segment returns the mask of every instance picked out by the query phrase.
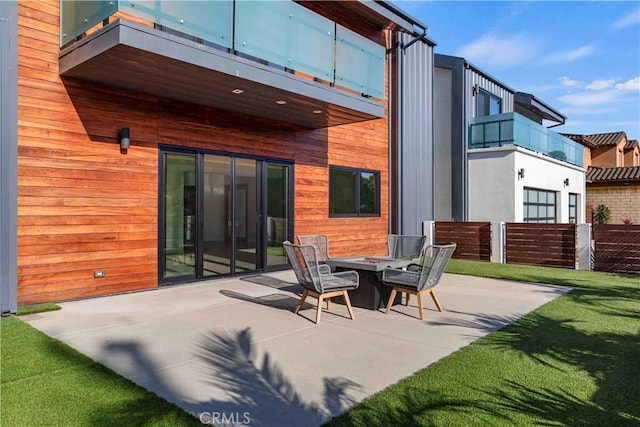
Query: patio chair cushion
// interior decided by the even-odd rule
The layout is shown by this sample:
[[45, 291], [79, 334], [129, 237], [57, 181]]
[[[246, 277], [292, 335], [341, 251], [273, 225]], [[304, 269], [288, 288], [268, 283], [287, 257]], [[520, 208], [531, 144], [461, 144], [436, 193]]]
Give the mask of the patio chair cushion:
[[325, 291], [338, 289], [352, 290], [358, 288], [358, 276], [353, 274], [354, 273], [350, 271], [340, 273], [335, 273], [327, 275], [321, 275], [321, 280]]

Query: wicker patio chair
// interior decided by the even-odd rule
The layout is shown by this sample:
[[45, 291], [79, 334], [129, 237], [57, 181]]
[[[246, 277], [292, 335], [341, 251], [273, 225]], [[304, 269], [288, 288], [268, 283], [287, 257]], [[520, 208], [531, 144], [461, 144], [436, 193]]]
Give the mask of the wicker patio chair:
[[388, 242], [388, 255], [390, 258], [401, 259], [416, 259], [419, 257], [424, 245], [426, 236], [389, 234], [387, 238]]
[[439, 311], [443, 310], [433, 290], [434, 286], [439, 282], [452, 255], [456, 247], [455, 243], [444, 245], [427, 245], [422, 252], [421, 257], [422, 265], [411, 265], [405, 270], [392, 268], [388, 268], [383, 271], [382, 281], [384, 285], [393, 286], [386, 309], [386, 313], [388, 314], [398, 291], [407, 294], [406, 305], [408, 305], [409, 295], [416, 295], [418, 300], [419, 317], [423, 321], [423, 303], [422, 299], [424, 294], [430, 294]]
[[359, 286], [359, 277], [356, 271], [348, 271], [337, 273], [332, 273], [326, 264], [319, 264], [316, 249], [313, 245], [296, 245], [287, 241], [283, 244], [298, 281], [304, 290], [300, 300], [295, 309], [294, 313], [298, 313], [308, 295], [318, 299], [316, 318], [315, 322], [319, 324], [323, 300], [327, 302], [327, 311], [329, 307], [329, 299], [338, 296], [343, 297], [351, 319], [355, 319], [347, 291], [355, 289]]
[[317, 254], [319, 262], [324, 263], [330, 258], [329, 253], [329, 249], [328, 236], [324, 234], [317, 234], [315, 235], [301, 235], [297, 236], [298, 242], [301, 245], [311, 245], [315, 247]]

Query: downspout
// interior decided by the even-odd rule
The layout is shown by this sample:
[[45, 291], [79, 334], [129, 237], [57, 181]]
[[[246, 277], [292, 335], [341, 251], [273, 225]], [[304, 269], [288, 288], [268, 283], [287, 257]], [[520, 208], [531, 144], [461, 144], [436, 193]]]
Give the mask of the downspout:
[[17, 157], [17, 124], [18, 96], [17, 92], [18, 78], [18, 3], [11, 1], [0, 1], [0, 165], [0, 314], [4, 316], [17, 312]]
[[469, 221], [469, 171], [468, 140], [469, 136], [468, 134], [470, 117], [468, 117], [468, 105], [467, 70], [470, 68], [468, 63], [465, 60], [462, 70], [462, 78], [463, 96], [462, 100], [463, 104], [463, 127], [462, 131], [463, 141], [463, 194], [464, 194], [462, 206], [463, 210], [463, 221]]
[[402, 69], [401, 62], [398, 52], [404, 49], [396, 31], [390, 30], [388, 54], [389, 58], [388, 70], [389, 80], [388, 112], [390, 121], [389, 132], [388, 138], [390, 142], [388, 147], [389, 169], [389, 192], [388, 196], [389, 206], [389, 213], [388, 228], [390, 233], [398, 233], [401, 227], [402, 212], [399, 195], [401, 188], [400, 166], [402, 133], [401, 119], [402, 115]]
[[423, 29], [423, 33], [421, 34], [417, 34], [416, 37], [405, 45], [402, 46], [402, 50], [404, 51], [405, 50], [412, 45], [417, 42], [421, 40], [425, 40], [426, 42], [426, 29]]
[[549, 126], [547, 126], [547, 129], [556, 128], [554, 127], [560, 126], [565, 124], [565, 122], [561, 123], [559, 123]]

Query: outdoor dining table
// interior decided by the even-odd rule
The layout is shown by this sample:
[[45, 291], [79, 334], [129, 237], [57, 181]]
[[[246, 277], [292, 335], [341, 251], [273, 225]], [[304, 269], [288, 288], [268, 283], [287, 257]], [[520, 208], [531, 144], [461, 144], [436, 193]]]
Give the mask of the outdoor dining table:
[[[359, 284], [358, 288], [349, 292], [349, 298], [352, 306], [374, 310], [386, 305], [391, 292], [391, 287], [383, 286], [381, 278], [382, 276], [382, 271], [388, 267], [397, 268], [407, 267], [413, 261], [410, 259], [396, 259], [384, 257], [362, 257], [338, 258], [330, 258], [326, 262], [330, 267], [336, 271], [342, 271], [353, 270], [358, 272], [359, 276]], [[394, 304], [401, 304], [401, 296], [399, 293], [394, 300]]]

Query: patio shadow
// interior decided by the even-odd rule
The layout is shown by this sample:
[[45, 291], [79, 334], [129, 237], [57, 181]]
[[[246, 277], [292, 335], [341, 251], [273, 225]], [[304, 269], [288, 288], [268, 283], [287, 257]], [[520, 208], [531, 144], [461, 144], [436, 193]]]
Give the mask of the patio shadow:
[[217, 332], [211, 331], [202, 335], [196, 345], [196, 354], [202, 361], [205, 381], [226, 395], [226, 399], [188, 403], [188, 410], [197, 415], [214, 411], [224, 414], [243, 414], [249, 419], [252, 426], [274, 426], [297, 425], [313, 426], [320, 425], [332, 416], [342, 413], [355, 404], [356, 400], [350, 393], [361, 388], [357, 383], [343, 377], [323, 378], [323, 402], [305, 402], [285, 374], [283, 368], [273, 361], [269, 353], [263, 353], [260, 357], [253, 341], [251, 329], [246, 329], [230, 332]]
[[240, 280], [258, 284], [278, 289], [284, 291], [297, 293], [301, 290], [301, 286], [296, 282], [294, 283], [285, 281], [272, 276], [264, 275], [254, 275], [240, 278]]
[[[238, 299], [244, 301], [258, 304], [280, 309], [284, 309], [292, 311], [295, 307], [299, 300], [299, 298], [295, 298], [279, 293], [274, 293], [257, 297], [244, 294], [231, 290], [224, 289], [219, 292], [226, 297]], [[311, 305], [305, 302], [303, 308], [307, 308]]]

